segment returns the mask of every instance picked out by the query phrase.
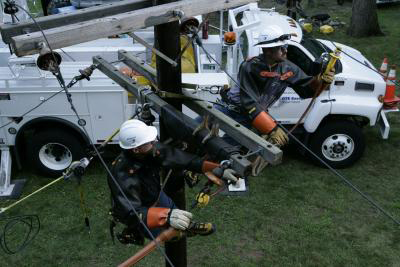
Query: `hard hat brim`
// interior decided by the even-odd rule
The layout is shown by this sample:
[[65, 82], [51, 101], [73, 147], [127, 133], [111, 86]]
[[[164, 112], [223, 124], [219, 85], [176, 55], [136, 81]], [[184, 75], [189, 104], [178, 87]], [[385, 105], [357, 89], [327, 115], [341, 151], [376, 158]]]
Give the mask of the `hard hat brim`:
[[289, 43], [285, 40], [283, 41], [279, 41], [272, 43], [264, 44], [261, 42], [258, 43], [254, 45], [255, 47], [268, 48], [282, 46], [287, 44]]

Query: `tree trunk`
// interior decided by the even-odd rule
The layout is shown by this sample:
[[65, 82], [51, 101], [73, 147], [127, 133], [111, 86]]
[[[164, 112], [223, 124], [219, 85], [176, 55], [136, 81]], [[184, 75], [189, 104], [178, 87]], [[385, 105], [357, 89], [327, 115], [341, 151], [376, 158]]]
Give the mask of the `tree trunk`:
[[287, 5], [287, 16], [288, 16], [294, 19], [295, 21], [296, 19], [296, 13], [295, 9], [296, 3], [297, 0], [287, 0], [286, 7]]
[[364, 37], [376, 35], [384, 35], [380, 28], [378, 21], [376, 4], [376, 0], [353, 0], [352, 7], [352, 15], [349, 29], [347, 30], [348, 35], [355, 37]]

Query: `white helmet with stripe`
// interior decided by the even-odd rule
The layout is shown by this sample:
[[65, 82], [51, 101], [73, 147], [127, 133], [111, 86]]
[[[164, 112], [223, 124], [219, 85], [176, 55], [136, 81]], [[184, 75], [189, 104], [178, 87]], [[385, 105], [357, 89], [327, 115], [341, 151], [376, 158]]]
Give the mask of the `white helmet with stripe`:
[[157, 134], [157, 129], [153, 126], [149, 126], [145, 124], [145, 123], [141, 121], [136, 119], [132, 119], [124, 122], [121, 126], [119, 134], [119, 144], [121, 148], [126, 149], [130, 149], [135, 148], [152, 141], [156, 140]]
[[269, 26], [260, 33], [258, 38], [258, 42], [253, 46], [256, 46], [266, 48], [282, 46], [284, 46], [288, 44], [287, 40], [291, 39], [291, 34], [284, 34], [281, 28], [276, 25], [272, 25], [270, 26]]

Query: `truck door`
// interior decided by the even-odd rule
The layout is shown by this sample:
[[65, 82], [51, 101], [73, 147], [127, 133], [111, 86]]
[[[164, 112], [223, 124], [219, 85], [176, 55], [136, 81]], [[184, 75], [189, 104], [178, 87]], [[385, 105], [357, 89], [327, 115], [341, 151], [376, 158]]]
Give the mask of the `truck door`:
[[[275, 104], [270, 108], [270, 112], [276, 119], [280, 121], [284, 124], [292, 124], [296, 123], [307, 107], [312, 99], [301, 99], [297, 93], [291, 88], [287, 88], [285, 92]], [[300, 48], [294, 45], [289, 45], [288, 49], [287, 58], [296, 65], [302, 69], [305, 73], [310, 75], [313, 60], [311, 55], [309, 55]], [[323, 92], [325, 98], [329, 98], [328, 92]]]

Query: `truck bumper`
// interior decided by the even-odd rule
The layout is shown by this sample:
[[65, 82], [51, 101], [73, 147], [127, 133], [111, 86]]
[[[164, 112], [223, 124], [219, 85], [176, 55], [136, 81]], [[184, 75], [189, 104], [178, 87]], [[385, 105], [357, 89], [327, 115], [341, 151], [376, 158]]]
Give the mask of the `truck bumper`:
[[390, 130], [390, 125], [386, 115], [386, 113], [395, 112], [399, 112], [399, 109], [391, 109], [389, 110], [381, 110], [377, 121], [377, 124], [380, 130], [381, 136], [384, 139], [388, 139]]

